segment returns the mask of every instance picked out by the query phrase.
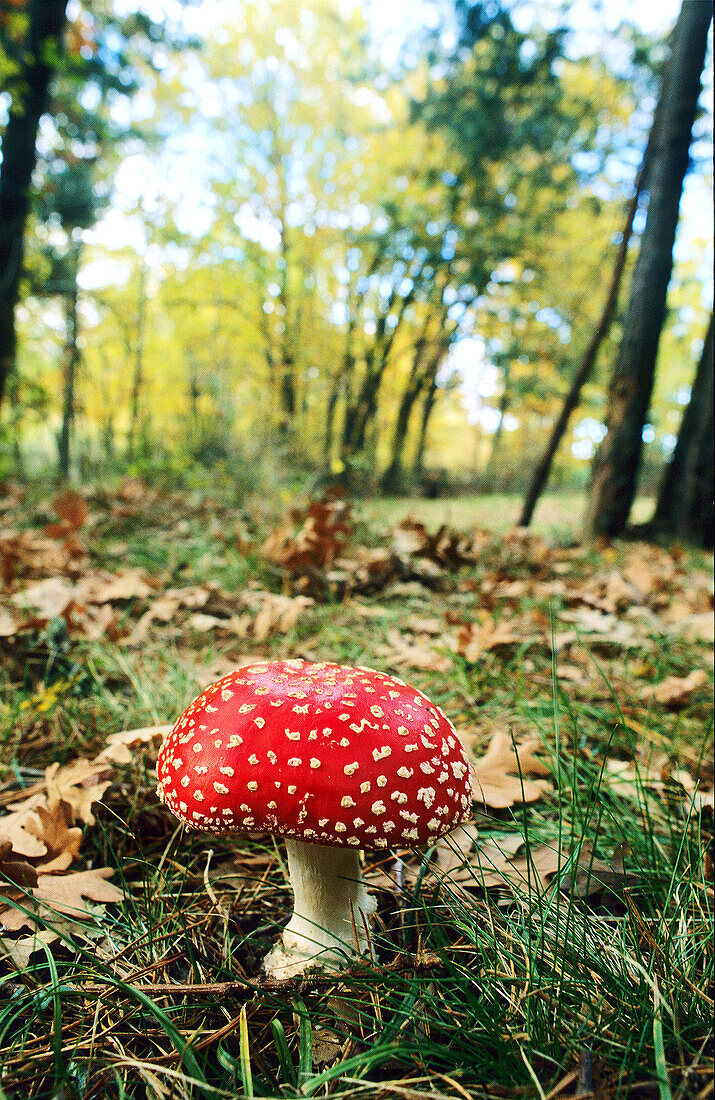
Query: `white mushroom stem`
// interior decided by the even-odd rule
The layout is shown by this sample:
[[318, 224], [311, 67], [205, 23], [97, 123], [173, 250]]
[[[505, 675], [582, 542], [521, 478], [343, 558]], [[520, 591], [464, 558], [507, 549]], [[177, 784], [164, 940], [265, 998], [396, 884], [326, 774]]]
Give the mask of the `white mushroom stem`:
[[362, 877], [358, 852], [351, 849], [312, 844], [290, 838], [286, 842], [290, 880], [294, 895], [294, 912], [283, 934], [281, 942], [271, 951], [264, 964], [267, 975], [275, 978], [292, 977], [311, 966], [340, 969], [351, 955], [365, 951], [368, 945], [365, 926], [375, 909], [375, 900], [369, 896]]

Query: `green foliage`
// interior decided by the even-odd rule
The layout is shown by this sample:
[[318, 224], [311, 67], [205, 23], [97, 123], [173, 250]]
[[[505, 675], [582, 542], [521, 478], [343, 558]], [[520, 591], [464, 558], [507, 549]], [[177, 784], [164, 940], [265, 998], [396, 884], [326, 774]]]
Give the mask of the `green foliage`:
[[[296, 9], [292, 0], [240, 5], [200, 43], [193, 42], [179, 21], [156, 24], [136, 9], [120, 16], [111, 4], [77, 6], [59, 79], [38, 182], [34, 244], [22, 318], [20, 373], [49, 395], [51, 436], [39, 430], [34, 414], [22, 415], [26, 387], [18, 386], [13, 414], [15, 446], [37, 455], [59, 428], [62, 319], [46, 295], [63, 297], [74, 284], [72, 246], [81, 244], [75, 465], [164, 469], [171, 478], [190, 462], [231, 464], [235, 440], [281, 452], [297, 467], [374, 485], [386, 468], [395, 486], [426, 465], [493, 482], [489, 453], [506, 454], [503, 484], [532, 457], [575, 370], [599, 313], [622, 216], [624, 183], [613, 175], [614, 156], [631, 159], [644, 116], [637, 103], [652, 92], [658, 47], [625, 27], [601, 54], [579, 59], [568, 41], [568, 13], [551, 28], [518, 29], [509, 4], [457, 4], [462, 33], [453, 49], [439, 35], [413, 45], [410, 63], [387, 80], [363, 12], [315, 0]], [[468, 334], [480, 338], [497, 384], [480, 402], [516, 419], [517, 429], [473, 446], [460, 392], [447, 386], [452, 347]], [[564, 475], [578, 481], [585, 470], [566, 452]], [[601, 411], [598, 378], [586, 411], [597, 419]], [[122, 161], [122, 193], [112, 198], [113, 179]], [[654, 416], [673, 415], [659, 400]]]

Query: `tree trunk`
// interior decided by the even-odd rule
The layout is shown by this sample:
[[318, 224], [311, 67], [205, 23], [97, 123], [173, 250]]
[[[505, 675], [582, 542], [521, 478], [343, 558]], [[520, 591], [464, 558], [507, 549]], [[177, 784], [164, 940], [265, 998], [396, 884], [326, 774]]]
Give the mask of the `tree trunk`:
[[139, 294], [136, 318], [136, 337], [134, 347], [134, 364], [130, 404], [130, 417], [127, 453], [130, 461], [134, 459], [139, 418], [141, 392], [143, 385], [144, 343], [145, 327], [147, 304], [146, 281], [146, 269], [143, 268], [140, 275]]
[[714, 529], [713, 495], [714, 491], [713, 438], [714, 427], [713, 412], [713, 318], [712, 313], [689, 402], [684, 414], [675, 449], [660, 486], [655, 512], [649, 526], [653, 533], [677, 539], [707, 549], [713, 549]]
[[53, 61], [60, 53], [67, 0], [30, 0], [26, 8], [29, 24], [28, 35], [20, 71], [16, 78], [16, 85], [21, 91], [13, 102], [2, 143], [2, 164], [0, 168], [0, 404], [3, 397], [7, 380], [14, 369], [17, 349], [15, 315], [24, 251], [24, 235], [28, 212], [31, 180], [36, 163], [36, 141], [40, 118], [48, 109], [50, 80], [53, 74]]
[[73, 285], [66, 299], [66, 334], [63, 369], [63, 394], [62, 421], [58, 443], [58, 472], [61, 480], [68, 480], [70, 473], [72, 440], [75, 417], [75, 391], [77, 370], [80, 358], [78, 343], [78, 291], [77, 278], [79, 267], [80, 245], [76, 244], [72, 247], [71, 266], [71, 274]]
[[586, 538], [615, 537], [623, 533], [635, 494], [642, 447], [642, 434], [650, 402], [659, 340], [664, 321], [667, 289], [672, 270], [672, 256], [684, 176], [688, 166], [691, 135], [701, 83], [712, 6], [695, 0], [684, 0], [674, 32], [672, 51], [662, 90], [662, 105], [649, 178], [650, 198], [646, 223], [635, 268], [622, 341], [609, 391], [606, 419], [607, 433], [594, 459], [585, 520]]
[[413, 480], [417, 481], [423, 475], [424, 467], [424, 460], [429, 422], [436, 402], [438, 390], [435, 373], [425, 394], [419, 431], [412, 469]]
[[628, 208], [626, 219], [606, 301], [599, 322], [587, 347], [553, 427], [548, 443], [535, 469], [525, 497], [518, 525], [528, 528], [537, 503], [548, 481], [553, 461], [569, 423], [570, 418], [579, 403], [581, 391], [590, 376], [595, 365], [599, 349], [610, 329], [617, 306], [619, 290], [625, 265], [635, 217], [650, 163], [656, 120], [655, 116], [652, 129], [635, 183], [634, 192]]

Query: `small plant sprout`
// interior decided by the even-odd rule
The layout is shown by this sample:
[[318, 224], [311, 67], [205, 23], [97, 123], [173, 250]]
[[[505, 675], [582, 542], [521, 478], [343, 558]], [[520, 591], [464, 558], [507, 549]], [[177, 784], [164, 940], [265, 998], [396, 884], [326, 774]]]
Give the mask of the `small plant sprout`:
[[359, 851], [430, 843], [468, 818], [472, 810], [469, 766], [453, 726], [439, 709], [420, 692], [387, 675], [368, 669], [293, 660], [254, 664], [227, 675], [206, 689], [179, 718], [160, 751], [157, 768], [159, 796], [190, 827], [216, 833], [269, 832], [285, 838], [290, 879], [294, 895], [294, 911], [281, 939], [263, 964], [270, 977], [289, 977], [315, 965], [337, 970], [367, 946], [367, 929], [375, 906], [362, 878]]

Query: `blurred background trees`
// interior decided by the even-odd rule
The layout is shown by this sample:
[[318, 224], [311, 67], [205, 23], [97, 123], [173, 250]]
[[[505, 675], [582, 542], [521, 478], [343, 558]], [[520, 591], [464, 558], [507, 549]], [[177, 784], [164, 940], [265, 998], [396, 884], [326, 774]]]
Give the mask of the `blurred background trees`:
[[[179, 479], [201, 468], [240, 487], [257, 478], [298, 488], [336, 480], [356, 491], [524, 490], [600, 321], [671, 43], [667, 26], [651, 37], [634, 24], [584, 23], [584, 5], [434, 0], [404, 14], [403, 43], [383, 41], [374, 5], [313, 0], [200, 6], [71, 0], [38, 30], [38, 8], [31, 0], [2, 0], [0, 4], [1, 250], [3, 333], [0, 349], [6, 392], [1, 413], [0, 457], [6, 473], [42, 474], [54, 464], [63, 478], [135, 473]], [[655, 494], [659, 478], [702, 469], [702, 393], [707, 391], [708, 225], [689, 197], [676, 240], [668, 303], [651, 322], [661, 335], [653, 390], [641, 400], [635, 464], [642, 490]], [[630, 299], [654, 208], [652, 179], [634, 216], [634, 239], [625, 251], [622, 295], [553, 461], [552, 484], [585, 488], [593, 455], [613, 445], [613, 415], [606, 405], [609, 379], [635, 329]], [[703, 104], [687, 135], [694, 160], [690, 195], [707, 205], [710, 118]], [[14, 131], [35, 128], [29, 172], [13, 160]], [[32, 110], [23, 108], [38, 63], [46, 88]], [[691, 50], [691, 107], [697, 102], [703, 60]], [[654, 530], [683, 533], [685, 520], [665, 517], [660, 503]], [[618, 490], [621, 512], [609, 534], [624, 529], [632, 498]], [[680, 423], [698, 360], [693, 412]], [[692, 23], [703, 3], [685, 0], [683, 10]], [[38, 33], [53, 36], [54, 50], [37, 48]], [[592, 515], [607, 515], [591, 489]]]

